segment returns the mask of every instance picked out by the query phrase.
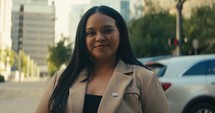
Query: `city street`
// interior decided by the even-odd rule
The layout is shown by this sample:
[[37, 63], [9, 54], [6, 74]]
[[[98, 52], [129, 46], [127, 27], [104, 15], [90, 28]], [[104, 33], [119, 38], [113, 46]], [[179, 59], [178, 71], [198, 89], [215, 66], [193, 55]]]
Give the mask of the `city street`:
[[30, 80], [29, 81], [13, 82], [8, 82], [0, 83], [0, 112], [3, 113], [34, 113], [35, 108], [41, 96], [46, 85], [48, 80], [46, 79], [42, 79], [44, 80], [38, 80], [34, 81]]

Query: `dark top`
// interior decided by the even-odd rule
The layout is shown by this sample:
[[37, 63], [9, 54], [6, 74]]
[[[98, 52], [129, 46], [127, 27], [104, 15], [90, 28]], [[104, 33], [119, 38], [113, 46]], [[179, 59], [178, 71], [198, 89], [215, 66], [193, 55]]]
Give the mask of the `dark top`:
[[85, 98], [84, 104], [83, 113], [97, 113], [98, 108], [101, 100], [102, 96], [93, 95], [89, 94], [87, 94], [86, 93]]

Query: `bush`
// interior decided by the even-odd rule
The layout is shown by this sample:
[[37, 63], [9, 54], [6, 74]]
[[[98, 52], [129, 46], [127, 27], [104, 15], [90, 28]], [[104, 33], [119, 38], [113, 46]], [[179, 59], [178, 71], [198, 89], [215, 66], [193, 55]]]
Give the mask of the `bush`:
[[5, 82], [4, 76], [0, 75], [0, 82]]

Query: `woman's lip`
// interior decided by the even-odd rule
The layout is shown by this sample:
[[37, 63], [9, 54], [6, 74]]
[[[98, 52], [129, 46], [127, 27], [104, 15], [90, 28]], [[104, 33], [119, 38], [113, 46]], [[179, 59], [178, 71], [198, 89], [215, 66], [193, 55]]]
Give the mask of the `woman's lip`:
[[96, 48], [104, 47], [108, 45], [95, 45], [97, 46], [93, 46]]

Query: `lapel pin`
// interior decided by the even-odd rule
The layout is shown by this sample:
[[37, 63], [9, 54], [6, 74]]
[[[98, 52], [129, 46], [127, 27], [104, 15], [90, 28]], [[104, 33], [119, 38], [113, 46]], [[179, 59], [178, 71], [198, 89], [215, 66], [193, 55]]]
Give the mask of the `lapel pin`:
[[112, 95], [114, 97], [118, 97], [119, 95], [119, 93], [117, 92], [113, 92]]

